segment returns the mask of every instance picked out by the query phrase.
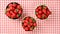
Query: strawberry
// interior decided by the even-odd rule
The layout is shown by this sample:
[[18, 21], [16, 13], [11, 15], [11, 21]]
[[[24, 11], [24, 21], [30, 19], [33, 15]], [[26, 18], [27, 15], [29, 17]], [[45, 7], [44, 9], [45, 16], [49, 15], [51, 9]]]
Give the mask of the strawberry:
[[37, 12], [40, 14], [42, 14], [42, 11]]
[[14, 3], [13, 6], [14, 7], [16, 7], [18, 5]]
[[15, 8], [14, 7], [10, 7], [10, 10], [14, 10]]
[[29, 28], [32, 26], [28, 25]]
[[37, 26], [37, 24], [35, 23], [32, 25]]
[[13, 18], [17, 15], [12, 11], [10, 11], [11, 15], [11, 18]]
[[43, 17], [39, 14], [36, 16], [39, 18]]
[[22, 11], [20, 10], [17, 12], [20, 14], [22, 14]]
[[28, 21], [26, 20], [24, 20], [24, 23], [28, 23]]
[[30, 29], [27, 27], [25, 27], [25, 31], [28, 31]]
[[42, 14], [42, 19], [44, 19], [45, 15], [46, 14]]
[[15, 18], [19, 18], [18, 14], [16, 14]]
[[27, 17], [26, 20], [29, 20], [29, 17]]
[[15, 18], [16, 15], [13, 13], [11, 16], [11, 18]]
[[44, 9], [42, 10], [45, 15], [46, 13], [48, 12]]
[[11, 14], [11, 18], [14, 18], [13, 14], [12, 16]]
[[40, 5], [37, 9], [41, 10], [42, 9]]
[[17, 9], [21, 9], [21, 6], [19, 5], [17, 5]]
[[18, 9], [15, 9], [14, 12], [15, 13], [17, 14], [18, 13]]
[[30, 26], [34, 25], [32, 24], [34, 23], [30, 23]]
[[45, 15], [44, 18], [45, 19], [49, 17]]
[[51, 14], [51, 12], [49, 11], [47, 11], [47, 16]]
[[13, 7], [13, 3], [12, 5], [10, 2], [9, 7]]
[[39, 10], [37, 9], [34, 11], [39, 12]]
[[29, 22], [33, 22], [32, 19], [29, 19]]
[[12, 15], [8, 12], [5, 14], [10, 17]]
[[27, 23], [24, 23], [24, 26], [27, 26]]

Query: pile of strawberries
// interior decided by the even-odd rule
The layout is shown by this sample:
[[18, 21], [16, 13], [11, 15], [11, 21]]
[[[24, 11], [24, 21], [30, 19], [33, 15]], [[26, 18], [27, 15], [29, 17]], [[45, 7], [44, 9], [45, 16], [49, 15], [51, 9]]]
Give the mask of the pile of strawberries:
[[51, 13], [47, 6], [43, 5], [39, 6], [38, 6], [35, 11], [36, 16], [40, 19], [44, 19], [48, 18], [48, 17]]
[[22, 10], [23, 11], [21, 6], [19, 6], [21, 5], [15, 2], [13, 2], [9, 4], [8, 5], [6, 8], [6, 13], [5, 14], [10, 18], [15, 19], [19, 18], [22, 14]]
[[22, 25], [26, 32], [27, 31], [32, 31], [37, 25], [35, 19], [32, 19], [34, 18], [27, 16], [29, 17], [25, 17], [22, 23]]

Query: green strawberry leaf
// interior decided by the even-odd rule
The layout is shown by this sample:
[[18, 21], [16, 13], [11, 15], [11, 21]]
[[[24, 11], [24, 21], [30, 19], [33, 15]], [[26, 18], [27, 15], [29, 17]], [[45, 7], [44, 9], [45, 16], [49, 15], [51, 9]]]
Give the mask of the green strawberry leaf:
[[22, 16], [20, 15], [22, 14], [18, 14], [18, 17]]
[[18, 9], [16, 9], [16, 12], [18, 12]]
[[27, 23], [30, 24], [30, 22]]

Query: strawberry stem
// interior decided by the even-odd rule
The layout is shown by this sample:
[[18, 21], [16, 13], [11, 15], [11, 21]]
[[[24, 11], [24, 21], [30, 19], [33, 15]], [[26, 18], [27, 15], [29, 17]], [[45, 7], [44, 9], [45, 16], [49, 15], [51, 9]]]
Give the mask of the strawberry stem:
[[19, 18], [21, 15], [22, 14], [18, 14]]
[[30, 22], [27, 23], [30, 24]]
[[16, 9], [16, 12], [18, 12], [18, 9]]

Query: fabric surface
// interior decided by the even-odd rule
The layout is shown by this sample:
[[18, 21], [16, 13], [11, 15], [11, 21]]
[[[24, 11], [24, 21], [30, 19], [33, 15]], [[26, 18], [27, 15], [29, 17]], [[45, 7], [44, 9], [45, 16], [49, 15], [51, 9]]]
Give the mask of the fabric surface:
[[[0, 0], [0, 34], [60, 34], [60, 0]], [[10, 19], [5, 15], [5, 11], [6, 7], [10, 2], [16, 2], [20, 4], [22, 6], [23, 10], [23, 14], [22, 19], [27, 16], [31, 16], [31, 17], [35, 18], [35, 19], [37, 23], [37, 27], [32, 31], [25, 31], [22, 27], [22, 23], [21, 25], [22, 21], [21, 19], [15, 19], [17, 20]], [[42, 20], [38, 19], [35, 14], [35, 10], [37, 6], [39, 6], [40, 5], [45, 5], [49, 8], [52, 13], [53, 14], [49, 15], [48, 19]]]

